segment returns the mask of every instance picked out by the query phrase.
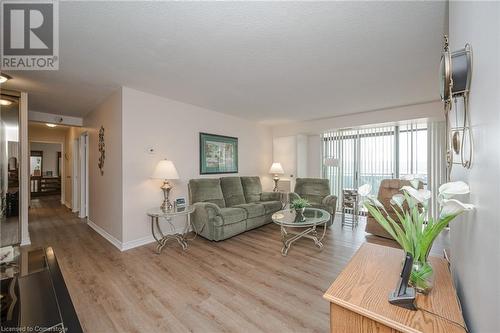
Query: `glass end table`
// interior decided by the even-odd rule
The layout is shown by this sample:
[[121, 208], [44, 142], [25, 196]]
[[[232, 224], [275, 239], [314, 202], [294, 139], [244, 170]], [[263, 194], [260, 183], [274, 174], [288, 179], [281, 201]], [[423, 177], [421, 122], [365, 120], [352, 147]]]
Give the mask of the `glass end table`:
[[[280, 225], [281, 233], [281, 237], [283, 244], [281, 252], [282, 256], [287, 256], [289, 249], [294, 242], [303, 237], [313, 239], [315, 246], [322, 250], [323, 245], [321, 241], [324, 239], [327, 227], [326, 226], [330, 219], [330, 214], [325, 210], [314, 208], [306, 208], [302, 217], [295, 212], [295, 210], [287, 209], [279, 211], [272, 215], [272, 221], [276, 224]], [[317, 226], [323, 226], [323, 231], [320, 237], [318, 239]], [[305, 230], [298, 232], [290, 231], [291, 228], [301, 228]]]
[[[158, 207], [147, 210], [147, 214], [151, 219], [151, 231], [153, 236], [157, 243], [157, 252], [159, 255], [165, 246], [168, 240], [175, 239], [181, 246], [183, 250], [187, 250], [188, 244], [187, 234], [191, 226], [190, 218], [189, 216], [194, 210], [194, 206], [190, 205], [189, 206], [179, 207], [175, 207], [171, 210], [163, 210]], [[161, 217], [167, 222], [170, 227], [171, 231], [175, 231], [175, 228], [172, 222], [172, 219], [177, 216], [186, 216], [186, 222], [182, 233], [175, 233], [167, 234], [162, 229], [159, 221]]]

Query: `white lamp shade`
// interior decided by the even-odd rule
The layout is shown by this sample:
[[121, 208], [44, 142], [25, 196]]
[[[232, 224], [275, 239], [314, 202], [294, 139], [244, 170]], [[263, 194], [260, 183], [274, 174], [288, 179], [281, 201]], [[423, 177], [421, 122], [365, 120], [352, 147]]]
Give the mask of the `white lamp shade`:
[[278, 162], [274, 162], [271, 167], [269, 171], [270, 174], [284, 174], [284, 171], [280, 163]]
[[158, 179], [179, 179], [179, 176], [175, 166], [172, 161], [164, 159], [164, 160], [159, 161], [155, 169], [151, 178]]
[[325, 167], [326, 166], [337, 167], [339, 166], [339, 159], [337, 158], [326, 158], [324, 162]]

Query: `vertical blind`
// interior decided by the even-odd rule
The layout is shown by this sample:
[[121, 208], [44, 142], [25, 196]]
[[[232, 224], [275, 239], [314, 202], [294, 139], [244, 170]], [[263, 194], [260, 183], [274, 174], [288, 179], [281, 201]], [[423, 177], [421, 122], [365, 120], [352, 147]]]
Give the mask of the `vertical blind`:
[[427, 177], [427, 124], [411, 124], [400, 126], [388, 126], [369, 128], [343, 129], [322, 133], [322, 151], [323, 161], [331, 157], [339, 160], [338, 166], [322, 166], [324, 178], [329, 179], [332, 192], [341, 200], [342, 189], [355, 188], [367, 183], [372, 185], [372, 193], [376, 194], [382, 180], [389, 178], [398, 178], [404, 175], [413, 175], [418, 174], [425, 182]]

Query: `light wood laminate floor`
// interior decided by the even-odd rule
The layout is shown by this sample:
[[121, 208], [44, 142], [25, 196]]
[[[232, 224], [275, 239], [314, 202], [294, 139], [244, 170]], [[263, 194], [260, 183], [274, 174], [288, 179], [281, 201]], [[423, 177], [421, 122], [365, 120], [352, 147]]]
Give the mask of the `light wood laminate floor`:
[[[176, 242], [170, 243], [160, 256], [154, 253], [155, 245], [150, 244], [124, 252], [119, 251], [53, 198], [33, 199], [29, 226], [33, 246], [53, 246], [77, 312], [85, 332], [323, 332], [329, 331], [329, 305], [322, 296], [353, 254], [366, 239], [363, 222], [353, 231], [349, 228], [341, 229], [339, 217], [327, 234], [322, 251], [318, 251], [309, 239], [300, 240], [293, 245], [287, 257], [282, 257], [279, 227], [271, 224], [218, 243], [198, 238], [191, 242], [188, 251], [182, 251]], [[435, 246], [433, 253], [440, 255], [449, 235], [444, 235]], [[375, 236], [376, 243], [391, 244]]]

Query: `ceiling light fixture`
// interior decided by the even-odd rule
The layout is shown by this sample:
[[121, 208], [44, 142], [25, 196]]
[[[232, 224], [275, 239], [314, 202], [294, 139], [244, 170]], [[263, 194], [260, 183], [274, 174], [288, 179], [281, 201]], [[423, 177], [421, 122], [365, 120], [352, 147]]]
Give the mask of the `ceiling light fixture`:
[[12, 77], [6, 74], [2, 73], [0, 73], [0, 84], [5, 82], [11, 79]]
[[4, 106], [8, 106], [12, 104], [12, 101], [4, 99], [0, 99], [0, 105]]
[[57, 126], [56, 124], [46, 123], [46, 127], [47, 126], [51, 128], [53, 128]]

